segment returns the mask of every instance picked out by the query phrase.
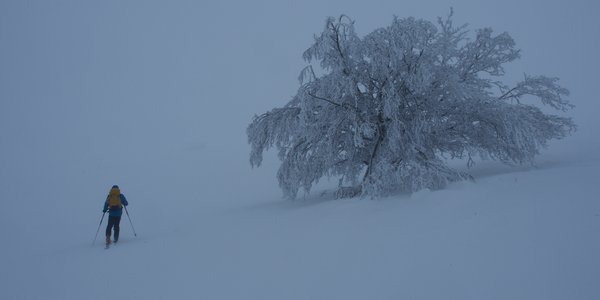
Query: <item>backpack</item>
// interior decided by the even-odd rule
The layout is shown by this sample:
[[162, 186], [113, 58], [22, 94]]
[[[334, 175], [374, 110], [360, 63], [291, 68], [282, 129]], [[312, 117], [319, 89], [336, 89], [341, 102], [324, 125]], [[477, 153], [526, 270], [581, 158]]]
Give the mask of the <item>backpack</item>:
[[119, 210], [123, 207], [122, 206], [120, 195], [120, 189], [116, 188], [112, 188], [110, 191], [107, 201], [109, 207], [111, 211]]

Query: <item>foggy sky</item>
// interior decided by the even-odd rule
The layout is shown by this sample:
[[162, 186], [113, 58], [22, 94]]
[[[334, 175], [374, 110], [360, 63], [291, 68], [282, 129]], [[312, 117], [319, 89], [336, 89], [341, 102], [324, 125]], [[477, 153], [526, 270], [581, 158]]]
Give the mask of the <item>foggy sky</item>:
[[267, 160], [265, 168], [252, 170], [248, 162], [249, 151], [245, 131], [253, 115], [285, 104], [298, 88], [297, 74], [305, 66], [301, 54], [323, 28], [325, 17], [346, 14], [355, 20], [358, 33], [362, 36], [379, 27], [389, 25], [394, 15], [401, 17], [413, 16], [433, 21], [454, 7], [456, 24], [469, 23], [470, 30], [490, 26], [497, 32], [509, 32], [522, 52], [521, 59], [507, 68], [510, 80], [522, 79], [523, 74], [557, 76], [571, 92], [570, 100], [578, 107], [569, 113], [579, 126], [579, 132], [564, 142], [572, 147], [597, 147], [599, 122], [594, 120], [600, 111], [597, 98], [600, 40], [600, 4], [596, 1], [355, 1], [212, 1], [12, 1], [2, 0], [0, 6], [0, 187], [5, 195], [39, 201], [65, 191], [76, 193], [65, 201], [78, 197], [89, 199], [106, 192], [112, 184], [118, 183], [139, 195], [152, 196], [169, 187], [183, 197], [200, 197], [200, 189], [212, 196], [233, 196], [247, 193], [279, 195], [275, 176], [277, 162]]

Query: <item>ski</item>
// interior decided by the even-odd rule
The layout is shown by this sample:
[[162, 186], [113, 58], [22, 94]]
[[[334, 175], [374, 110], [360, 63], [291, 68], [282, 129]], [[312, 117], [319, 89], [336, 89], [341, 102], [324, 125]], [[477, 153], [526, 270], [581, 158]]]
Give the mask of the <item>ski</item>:
[[116, 245], [117, 243], [117, 241], [112, 241], [114, 242], [106, 243], [105, 245], [105, 249], [109, 249], [111, 246], [112, 245]]

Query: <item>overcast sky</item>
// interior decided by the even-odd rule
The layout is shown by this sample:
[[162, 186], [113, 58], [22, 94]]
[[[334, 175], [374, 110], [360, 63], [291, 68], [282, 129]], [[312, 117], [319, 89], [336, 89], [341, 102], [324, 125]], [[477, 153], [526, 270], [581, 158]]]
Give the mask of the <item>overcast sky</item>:
[[149, 190], [149, 194], [168, 186], [179, 189], [182, 195], [193, 197], [192, 190], [213, 190], [216, 196], [230, 185], [253, 193], [266, 187], [277, 191], [275, 176], [276, 164], [267, 164], [263, 170], [250, 170], [245, 130], [253, 115], [287, 103], [298, 87], [297, 75], [304, 65], [300, 55], [323, 28], [325, 17], [345, 14], [353, 18], [361, 36], [390, 23], [394, 14], [400, 17], [412, 16], [433, 21], [454, 7], [456, 23], [470, 23], [470, 29], [491, 27], [497, 32], [509, 31], [522, 51], [522, 58], [507, 69], [511, 80], [522, 78], [523, 73], [560, 77], [563, 85], [571, 90], [571, 101], [578, 107], [570, 113], [581, 128], [571, 140], [584, 146], [598, 140], [598, 97], [600, 58], [600, 4], [596, 1], [533, 1], [521, 0], [499, 1], [329, 1], [315, 0], [293, 1], [56, 1], [1, 0], [0, 5], [0, 157], [0, 188], [5, 194], [39, 198], [43, 194], [61, 192], [66, 187], [86, 196], [106, 192], [114, 182], [138, 191]]

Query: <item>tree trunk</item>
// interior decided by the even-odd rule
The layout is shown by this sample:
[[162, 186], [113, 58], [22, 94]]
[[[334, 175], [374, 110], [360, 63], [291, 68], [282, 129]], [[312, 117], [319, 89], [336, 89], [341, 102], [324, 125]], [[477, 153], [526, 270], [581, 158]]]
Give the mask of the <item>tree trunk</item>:
[[369, 161], [367, 169], [363, 178], [363, 183], [364, 183], [372, 172], [373, 165], [376, 157], [377, 156], [380, 145], [385, 137], [386, 131], [382, 113], [380, 113], [378, 117], [379, 124], [378, 125], [378, 135], [377, 140], [376, 142]]

